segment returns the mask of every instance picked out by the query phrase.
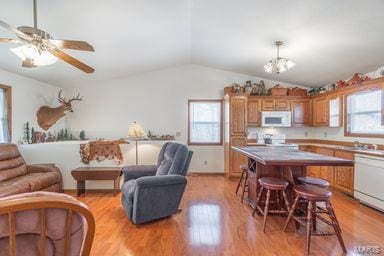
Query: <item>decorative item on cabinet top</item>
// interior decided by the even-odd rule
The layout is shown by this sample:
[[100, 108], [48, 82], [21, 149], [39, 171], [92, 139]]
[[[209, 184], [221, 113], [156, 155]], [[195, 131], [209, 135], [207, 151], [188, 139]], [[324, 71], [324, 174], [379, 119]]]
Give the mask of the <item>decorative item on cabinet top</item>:
[[348, 85], [358, 84], [362, 82], [370, 80], [370, 78], [369, 77], [365, 75], [366, 76], [356, 73], [355, 73], [351, 79], [347, 81]]
[[269, 95], [276, 96], [283, 96], [287, 95], [288, 91], [288, 88], [285, 88], [279, 84], [278, 84], [273, 87], [269, 89]]

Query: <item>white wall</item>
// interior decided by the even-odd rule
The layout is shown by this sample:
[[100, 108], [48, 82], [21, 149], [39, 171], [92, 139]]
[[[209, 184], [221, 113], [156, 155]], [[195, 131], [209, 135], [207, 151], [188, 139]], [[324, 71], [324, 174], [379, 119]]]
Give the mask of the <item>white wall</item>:
[[[254, 77], [196, 65], [186, 65], [177, 67], [155, 71], [139, 75], [96, 83], [85, 84], [80, 87], [67, 90], [67, 96], [79, 92], [84, 97], [84, 101], [80, 103], [75, 112], [67, 118], [67, 125], [75, 134], [81, 130], [85, 130], [88, 137], [92, 139], [97, 138], [120, 138], [126, 136], [129, 124], [135, 121], [140, 122], [146, 131], [150, 130], [158, 134], [174, 134], [181, 131], [181, 136], [175, 139], [181, 142], [185, 143], [187, 139], [187, 99], [222, 99], [224, 87], [230, 85], [234, 82], [244, 84], [246, 80], [258, 81], [263, 78]], [[194, 154], [190, 170], [198, 172], [224, 172], [223, 146], [196, 146], [192, 148]], [[264, 79], [267, 87], [274, 86], [277, 82], [269, 81]], [[207, 160], [207, 166], [203, 162]]]
[[[23, 130], [25, 122], [29, 122], [31, 127], [37, 128], [36, 113], [38, 108], [42, 105], [56, 106], [58, 104], [56, 98], [57, 98], [57, 94], [60, 88], [22, 76], [2, 70], [0, 68], [0, 84], [7, 85], [12, 87], [12, 141], [16, 143], [23, 139]], [[65, 120], [63, 119], [52, 129], [57, 130], [65, 127]], [[39, 128], [37, 129], [41, 130], [43, 129]]]

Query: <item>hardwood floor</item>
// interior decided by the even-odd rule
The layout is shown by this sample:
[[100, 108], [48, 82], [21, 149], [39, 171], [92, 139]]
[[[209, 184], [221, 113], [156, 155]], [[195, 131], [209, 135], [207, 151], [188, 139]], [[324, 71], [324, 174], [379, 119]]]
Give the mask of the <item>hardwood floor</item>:
[[[282, 232], [285, 217], [270, 216], [267, 223], [266, 234], [262, 233], [262, 218], [258, 216], [252, 217], [252, 209], [245, 204], [240, 203], [240, 196], [235, 196], [236, 181], [229, 181], [222, 176], [204, 175], [194, 175], [188, 177], [188, 185], [181, 205], [182, 211], [172, 217], [139, 226], [133, 225], [126, 217], [120, 203], [120, 194], [114, 198], [113, 193], [88, 193], [80, 199], [89, 205], [96, 219], [96, 235], [92, 250], [92, 255], [180, 255], [305, 255], [305, 231], [297, 236], [291, 225], [286, 233]], [[342, 233], [349, 255], [359, 255], [355, 246], [380, 246], [383, 253], [384, 247], [383, 233], [384, 229], [384, 214], [369, 208], [342, 194], [335, 192], [332, 201], [342, 229]], [[335, 236], [330, 237], [316, 237], [312, 238], [311, 255], [343, 255]], [[318, 229], [326, 227], [318, 224]]]

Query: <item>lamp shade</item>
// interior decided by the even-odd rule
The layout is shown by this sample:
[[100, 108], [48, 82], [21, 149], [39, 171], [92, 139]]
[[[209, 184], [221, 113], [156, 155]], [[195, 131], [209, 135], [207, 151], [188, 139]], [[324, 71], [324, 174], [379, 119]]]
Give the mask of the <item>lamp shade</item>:
[[145, 132], [142, 126], [136, 122], [133, 122], [129, 127], [128, 134], [128, 138], [135, 140], [144, 138], [146, 137]]

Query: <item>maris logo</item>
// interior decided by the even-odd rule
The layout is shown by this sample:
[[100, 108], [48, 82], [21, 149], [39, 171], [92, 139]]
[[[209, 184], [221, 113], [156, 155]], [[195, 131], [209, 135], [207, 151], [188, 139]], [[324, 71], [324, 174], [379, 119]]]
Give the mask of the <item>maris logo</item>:
[[363, 255], [377, 255], [381, 254], [381, 247], [379, 246], [356, 246], [355, 249], [358, 254]]

